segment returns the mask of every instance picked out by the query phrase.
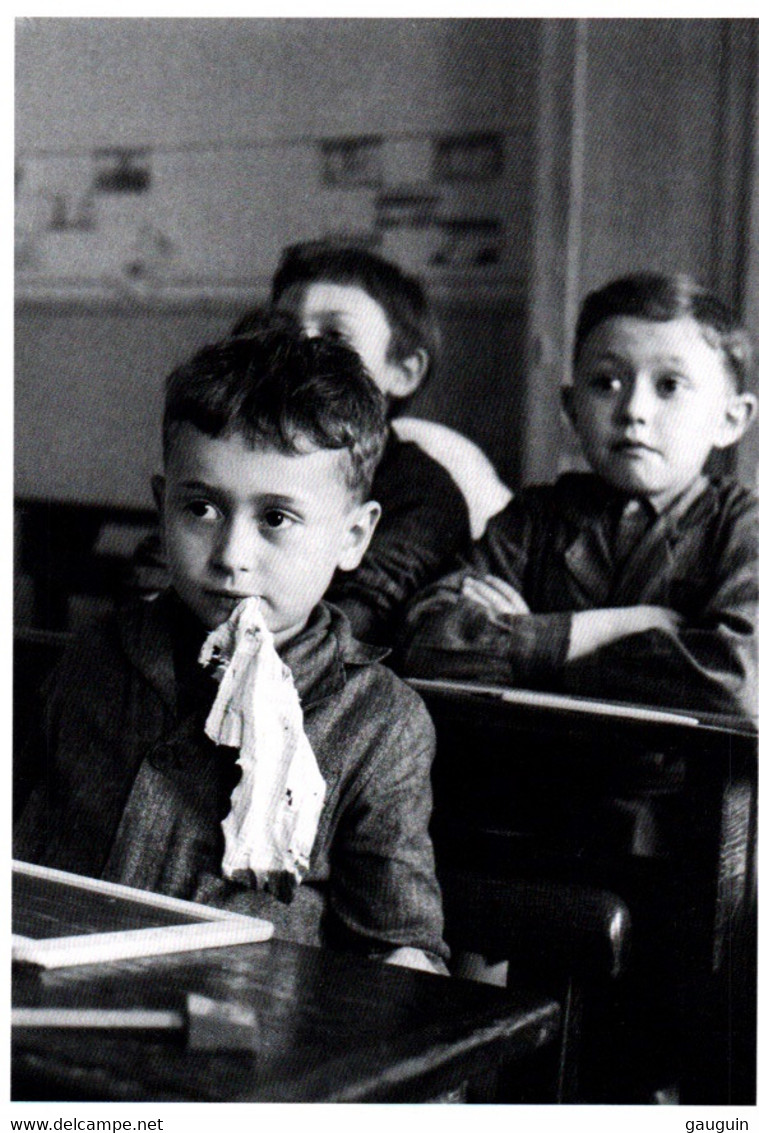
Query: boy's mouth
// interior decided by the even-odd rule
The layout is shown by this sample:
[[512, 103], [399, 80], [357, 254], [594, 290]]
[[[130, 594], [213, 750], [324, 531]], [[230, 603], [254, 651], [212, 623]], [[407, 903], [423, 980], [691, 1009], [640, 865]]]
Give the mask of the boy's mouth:
[[611, 448], [614, 453], [629, 456], [642, 455], [648, 453], [657, 453], [658, 451], [652, 446], [638, 440], [624, 438], [612, 443]]
[[245, 600], [253, 595], [225, 590], [218, 590], [206, 589], [205, 594], [214, 604], [228, 610], [230, 614], [241, 601]]

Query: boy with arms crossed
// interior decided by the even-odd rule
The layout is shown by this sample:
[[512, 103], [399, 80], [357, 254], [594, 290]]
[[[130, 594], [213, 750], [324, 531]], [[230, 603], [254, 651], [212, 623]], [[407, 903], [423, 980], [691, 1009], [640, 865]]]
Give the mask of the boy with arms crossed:
[[405, 671], [417, 675], [477, 680], [749, 717], [756, 714], [757, 500], [753, 493], [729, 479], [711, 477], [705, 469], [711, 453], [731, 446], [743, 436], [755, 412], [756, 399], [746, 388], [751, 369], [751, 343], [721, 303], [686, 278], [644, 274], [617, 280], [587, 297], [577, 323], [573, 386], [564, 389], [564, 402], [592, 472], [564, 474], [554, 485], [525, 488], [489, 525], [470, 566], [433, 587], [412, 607]]

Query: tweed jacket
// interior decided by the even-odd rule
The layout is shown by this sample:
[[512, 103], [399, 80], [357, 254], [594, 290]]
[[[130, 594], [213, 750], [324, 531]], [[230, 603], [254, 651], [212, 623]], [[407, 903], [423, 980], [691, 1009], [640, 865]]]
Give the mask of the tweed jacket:
[[321, 602], [303, 632], [284, 646], [280, 656], [291, 668], [304, 712], [304, 726], [328, 788], [307, 875], [289, 905], [221, 877], [223, 842], [220, 826], [239, 772], [235, 750], [215, 746], [202, 731], [217, 685], [195, 662], [203, 634], [170, 590], [152, 602], [137, 602], [74, 644], [54, 677], [40, 737], [44, 773], [15, 826], [15, 857], [269, 918], [284, 938], [378, 955], [407, 944], [444, 960], [449, 954], [442, 938], [442, 910], [428, 827], [431, 809], [430, 766], [434, 751], [434, 729], [419, 696], [378, 661], [382, 651], [354, 641], [344, 614]]

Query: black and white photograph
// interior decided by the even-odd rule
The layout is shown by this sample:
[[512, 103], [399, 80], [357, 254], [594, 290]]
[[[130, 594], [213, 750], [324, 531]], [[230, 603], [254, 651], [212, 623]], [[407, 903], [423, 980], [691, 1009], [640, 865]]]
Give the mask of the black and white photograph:
[[185, 1131], [189, 1117], [249, 1130], [297, 1102], [305, 1119], [511, 1124], [645, 1122], [648, 1106], [677, 1106], [667, 1130], [750, 1130], [757, 1101], [757, 724], [759, 224], [759, 19], [742, 16], [525, 16], [505, 14], [10, 17], [14, 79], [12, 734], [10, 1065], [6, 1102], [12, 1128]]

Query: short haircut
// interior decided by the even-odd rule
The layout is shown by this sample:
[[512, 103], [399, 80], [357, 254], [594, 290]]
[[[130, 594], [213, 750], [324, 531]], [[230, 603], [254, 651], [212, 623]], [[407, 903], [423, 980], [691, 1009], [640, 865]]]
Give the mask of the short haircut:
[[351, 493], [366, 500], [377, 464], [381, 458], [387, 431], [383, 399], [354, 350], [331, 338], [306, 338], [293, 318], [263, 310], [248, 318], [248, 333], [206, 346], [167, 377], [163, 421], [164, 462], [168, 461], [179, 427], [186, 422], [212, 438], [239, 434], [253, 447], [272, 447], [281, 452], [295, 454], [321, 449], [345, 450], [345, 483]]
[[742, 392], [753, 383], [754, 354], [750, 336], [725, 304], [687, 275], [647, 272], [629, 275], [612, 281], [585, 298], [576, 324], [573, 361], [576, 366], [584, 341], [601, 322], [616, 316], [625, 316], [660, 322], [690, 316], [699, 324], [708, 342], [721, 353], [726, 367], [733, 378], [738, 392]]
[[316, 240], [292, 245], [284, 250], [273, 279], [271, 301], [276, 306], [284, 292], [295, 286], [323, 281], [359, 287], [382, 307], [392, 332], [388, 357], [391, 362], [400, 362], [421, 348], [427, 352], [429, 363], [425, 379], [432, 373], [440, 348], [441, 337], [439, 326], [419, 280], [403, 271], [394, 264], [376, 254], [359, 247], [323, 240]]

